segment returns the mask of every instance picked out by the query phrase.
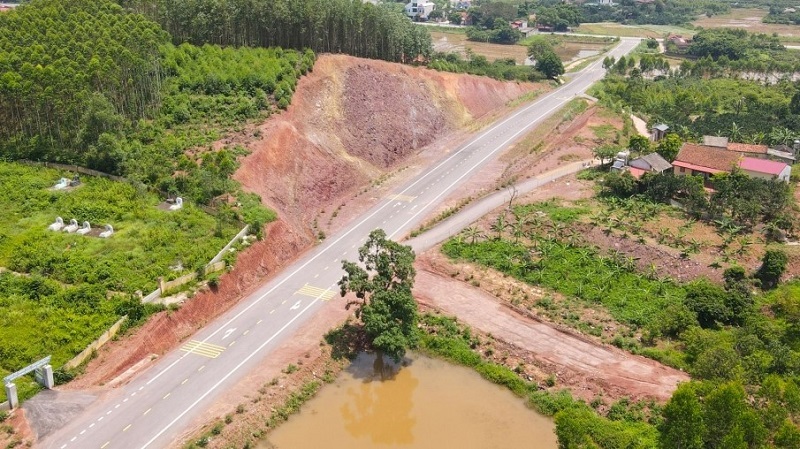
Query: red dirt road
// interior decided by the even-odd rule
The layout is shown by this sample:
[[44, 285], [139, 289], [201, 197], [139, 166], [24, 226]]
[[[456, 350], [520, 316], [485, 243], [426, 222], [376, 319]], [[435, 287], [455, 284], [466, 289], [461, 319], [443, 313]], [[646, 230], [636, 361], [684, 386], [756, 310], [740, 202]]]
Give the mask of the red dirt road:
[[[635, 399], [648, 398], [667, 401], [679, 382], [689, 381], [689, 376], [682, 372], [662, 365], [652, 360], [630, 354], [614, 347], [599, 345], [572, 334], [556, 330], [552, 326], [524, 316], [505, 306], [490, 294], [459, 281], [423, 269], [419, 269], [415, 281], [414, 295], [420, 303], [436, 308], [449, 315], [453, 315], [472, 327], [531, 353], [539, 364], [558, 373], [559, 381], [563, 386], [562, 377], [572, 387], [589, 390], [599, 389], [612, 396], [628, 396]], [[581, 397], [580, 391], [574, 391]]]

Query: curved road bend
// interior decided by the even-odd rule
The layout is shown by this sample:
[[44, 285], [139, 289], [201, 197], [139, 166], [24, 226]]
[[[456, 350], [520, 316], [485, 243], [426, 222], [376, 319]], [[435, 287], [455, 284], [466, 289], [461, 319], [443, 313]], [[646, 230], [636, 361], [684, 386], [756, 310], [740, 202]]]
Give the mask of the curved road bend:
[[[600, 60], [573, 75], [569, 83], [522, 107], [477, 135], [438, 163], [426, 169], [414, 179], [355, 220], [348, 229], [334, 235], [195, 335], [180, 347], [168, 353], [153, 366], [126, 385], [112, 391], [106, 399], [96, 402], [70, 423], [44, 439], [40, 446], [49, 449], [71, 449], [162, 448], [171, 444], [184, 428], [222, 393], [252, 370], [313, 314], [337, 294], [336, 283], [341, 276], [341, 259], [357, 259], [357, 249], [374, 228], [383, 228], [390, 237], [399, 238], [422, 221], [427, 213], [462, 182], [541, 121], [604, 76]], [[618, 58], [637, 46], [639, 39], [624, 39], [609, 54]]]

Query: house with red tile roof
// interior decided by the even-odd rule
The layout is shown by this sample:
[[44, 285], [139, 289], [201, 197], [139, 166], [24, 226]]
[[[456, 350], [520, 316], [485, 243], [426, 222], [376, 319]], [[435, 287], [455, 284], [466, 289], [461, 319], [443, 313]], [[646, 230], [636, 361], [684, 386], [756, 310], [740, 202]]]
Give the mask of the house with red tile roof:
[[703, 176], [707, 180], [715, 174], [722, 173], [729, 173], [737, 166], [742, 156], [738, 153], [730, 151], [726, 149], [715, 146], [693, 144], [691, 143], [684, 143], [672, 164], [674, 168], [674, 173], [676, 176], [699, 175]]
[[743, 156], [747, 154], [716, 146], [685, 143], [682, 147], [673, 163], [675, 176], [699, 175], [704, 177], [707, 182], [711, 176], [720, 173], [729, 173], [737, 167], [750, 177], [771, 180], [780, 180], [788, 183], [792, 167], [785, 163]]

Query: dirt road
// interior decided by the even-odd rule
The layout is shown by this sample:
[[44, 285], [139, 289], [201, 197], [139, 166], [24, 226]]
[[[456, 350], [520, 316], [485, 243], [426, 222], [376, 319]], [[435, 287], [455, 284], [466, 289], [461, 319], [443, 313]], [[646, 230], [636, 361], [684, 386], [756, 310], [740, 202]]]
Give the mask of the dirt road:
[[598, 387], [612, 396], [628, 396], [634, 398], [650, 398], [665, 400], [669, 398], [679, 382], [689, 381], [689, 377], [685, 373], [662, 365], [652, 360], [630, 354], [611, 346], [601, 346], [574, 335], [556, 330], [552, 326], [521, 315], [505, 306], [490, 294], [457, 280], [437, 274], [420, 267], [416, 277], [414, 293], [420, 303], [434, 307], [449, 315], [454, 315], [470, 326], [531, 353], [537, 362], [556, 371], [559, 378], [569, 379], [569, 387]]

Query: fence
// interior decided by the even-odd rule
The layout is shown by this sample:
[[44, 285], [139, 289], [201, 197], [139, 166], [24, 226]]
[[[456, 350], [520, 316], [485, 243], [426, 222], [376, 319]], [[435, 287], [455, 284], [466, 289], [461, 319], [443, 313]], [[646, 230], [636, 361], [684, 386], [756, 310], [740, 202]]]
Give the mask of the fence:
[[116, 335], [124, 321], [128, 318], [124, 316], [115, 323], [95, 341], [90, 344], [80, 353], [75, 357], [64, 364], [64, 369], [71, 369], [75, 368], [85, 361], [89, 357], [98, 349], [101, 347]]
[[[164, 294], [181, 286], [193, 281], [197, 278], [197, 273], [189, 273], [174, 280], [168, 281], [164, 281], [160, 278], [158, 288], [146, 296], [142, 298], [142, 303], [153, 303], [160, 299]], [[222, 259], [228, 250], [239, 240], [245, 237], [250, 227], [246, 225], [242, 230], [228, 242], [225, 246], [208, 264], [203, 267], [203, 274], [206, 275], [223, 270], [226, 265]]]
[[48, 162], [42, 162], [26, 160], [19, 160], [18, 162], [28, 165], [39, 166], [43, 166], [47, 168], [51, 168], [75, 172], [91, 176], [101, 177], [121, 182], [130, 182], [125, 178], [76, 165], [71, 165]]

